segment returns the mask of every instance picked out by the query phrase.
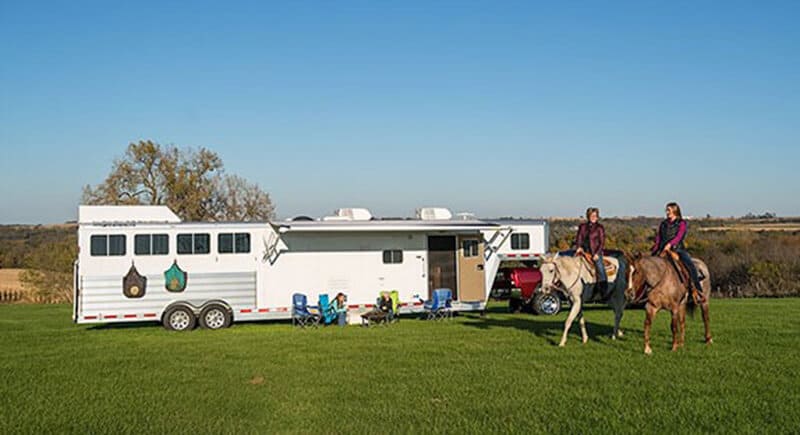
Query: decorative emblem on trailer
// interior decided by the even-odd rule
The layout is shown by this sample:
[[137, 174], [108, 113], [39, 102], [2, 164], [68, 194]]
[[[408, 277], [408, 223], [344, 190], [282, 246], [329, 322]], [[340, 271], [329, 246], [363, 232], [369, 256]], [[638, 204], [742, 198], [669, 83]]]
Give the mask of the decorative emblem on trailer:
[[129, 298], [140, 298], [145, 295], [147, 279], [146, 277], [139, 274], [132, 261], [132, 265], [126, 275], [122, 278], [123, 290], [124, 295]]
[[181, 292], [185, 290], [187, 284], [188, 274], [179, 267], [175, 259], [172, 266], [164, 272], [166, 290], [172, 292]]

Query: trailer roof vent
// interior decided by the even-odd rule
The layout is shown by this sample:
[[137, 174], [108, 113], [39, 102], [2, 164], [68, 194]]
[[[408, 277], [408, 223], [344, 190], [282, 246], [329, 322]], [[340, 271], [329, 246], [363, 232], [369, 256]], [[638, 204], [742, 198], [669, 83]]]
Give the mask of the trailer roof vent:
[[452, 219], [452, 213], [447, 208], [428, 207], [416, 209], [416, 215], [418, 219], [423, 220], [448, 220]]
[[334, 215], [332, 216], [325, 216], [320, 219], [322, 221], [352, 221], [353, 219], [349, 217], [345, 216], [338, 216]]
[[336, 216], [348, 218], [355, 221], [370, 221], [373, 217], [369, 210], [364, 208], [340, 208], [335, 211], [334, 214]]

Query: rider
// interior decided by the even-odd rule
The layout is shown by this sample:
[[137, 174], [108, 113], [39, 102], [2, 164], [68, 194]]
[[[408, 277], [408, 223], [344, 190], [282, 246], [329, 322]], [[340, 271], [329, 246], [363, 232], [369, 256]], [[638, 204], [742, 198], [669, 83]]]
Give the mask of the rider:
[[662, 253], [671, 251], [676, 253], [689, 272], [694, 288], [694, 297], [701, 303], [704, 299], [698, 273], [690, 255], [684, 246], [684, 242], [688, 229], [688, 222], [682, 218], [680, 206], [676, 202], [671, 202], [666, 205], [665, 211], [667, 218], [660, 223], [658, 231], [652, 251], [652, 255], [656, 256]]
[[605, 233], [603, 225], [599, 223], [599, 209], [595, 207], [589, 207], [586, 212], [587, 221], [579, 225], [575, 241], [576, 255], [581, 255], [585, 252], [590, 254], [594, 263], [597, 273], [597, 288], [603, 295], [608, 287], [607, 277], [603, 261], [603, 253], [605, 241]]

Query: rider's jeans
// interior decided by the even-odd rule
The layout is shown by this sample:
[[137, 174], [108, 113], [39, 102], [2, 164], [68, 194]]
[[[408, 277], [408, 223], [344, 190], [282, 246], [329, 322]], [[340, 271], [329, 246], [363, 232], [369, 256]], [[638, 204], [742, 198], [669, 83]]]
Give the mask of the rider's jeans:
[[603, 262], [603, 258], [602, 254], [598, 254], [598, 258], [595, 262], [596, 269], [598, 274], [598, 282], [603, 282], [607, 281], [607, 276]]

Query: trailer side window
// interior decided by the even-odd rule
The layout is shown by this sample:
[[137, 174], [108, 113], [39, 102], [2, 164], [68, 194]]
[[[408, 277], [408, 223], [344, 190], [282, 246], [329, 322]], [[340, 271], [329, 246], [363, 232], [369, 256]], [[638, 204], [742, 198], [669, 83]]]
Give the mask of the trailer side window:
[[95, 235], [90, 237], [90, 256], [124, 256], [126, 252], [126, 235]]
[[233, 233], [220, 233], [218, 236], [218, 253], [234, 253], [233, 240]]
[[250, 233], [235, 233], [235, 253], [250, 253]]
[[126, 253], [126, 235], [109, 235], [109, 243], [108, 256], [124, 256]]
[[474, 257], [478, 256], [479, 249], [478, 240], [462, 240], [462, 248], [464, 257]]
[[511, 234], [511, 250], [526, 250], [530, 249], [530, 238], [528, 233], [520, 233], [516, 234]]
[[134, 241], [134, 249], [136, 255], [167, 255], [169, 250], [168, 245], [169, 247], [168, 236], [165, 234], [140, 234], [135, 236]]
[[218, 253], [250, 253], [250, 233], [220, 233], [218, 236]]
[[403, 262], [403, 250], [384, 250], [383, 253], [383, 264], [398, 264]]
[[210, 251], [210, 235], [206, 233], [196, 233], [194, 234], [178, 234], [177, 239], [177, 250], [178, 254], [208, 254]]
[[108, 237], [105, 235], [95, 235], [90, 237], [90, 246], [91, 256], [104, 256], [108, 255], [108, 250], [107, 241]]

